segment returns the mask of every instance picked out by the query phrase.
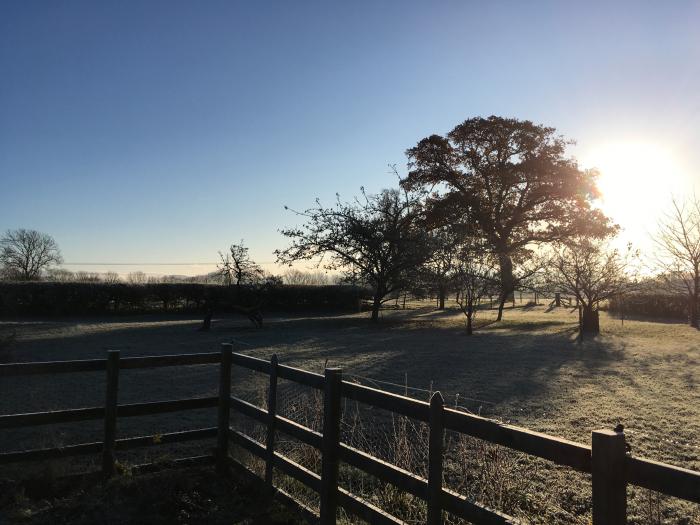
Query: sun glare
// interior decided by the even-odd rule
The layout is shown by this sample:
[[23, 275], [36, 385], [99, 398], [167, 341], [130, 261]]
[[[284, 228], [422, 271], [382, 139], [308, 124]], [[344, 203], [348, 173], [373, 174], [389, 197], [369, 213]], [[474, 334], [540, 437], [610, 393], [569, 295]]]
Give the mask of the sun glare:
[[673, 152], [659, 144], [648, 142], [621, 142], [606, 144], [592, 150], [582, 163], [587, 168], [596, 167], [600, 172], [598, 185], [602, 195], [599, 204], [603, 211], [623, 228], [623, 236], [628, 240], [634, 242], [646, 236], [649, 231], [653, 230], [661, 214], [668, 204], [672, 194], [678, 191], [681, 180], [678, 164]]

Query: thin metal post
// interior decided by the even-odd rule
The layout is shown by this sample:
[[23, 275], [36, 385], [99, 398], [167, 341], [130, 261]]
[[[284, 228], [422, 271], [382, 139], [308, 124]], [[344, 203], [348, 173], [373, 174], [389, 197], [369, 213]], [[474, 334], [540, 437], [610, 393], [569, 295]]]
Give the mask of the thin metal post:
[[229, 446], [229, 434], [231, 385], [232, 345], [227, 343], [221, 344], [221, 356], [219, 386], [218, 419], [218, 423], [216, 459], [217, 471], [224, 473], [227, 469], [227, 462]]
[[442, 523], [442, 513], [441, 498], [442, 488], [443, 466], [444, 426], [443, 418], [444, 404], [444, 400], [440, 392], [435, 392], [431, 398], [430, 405], [429, 426], [430, 424], [428, 467], [429, 465], [428, 478], [428, 497], [427, 502], [428, 508], [427, 525], [438, 525]]
[[338, 503], [338, 481], [341, 403], [342, 369], [338, 368], [325, 368], [325, 375], [323, 435], [322, 444], [322, 467], [320, 501], [320, 525], [332, 525], [336, 523], [336, 516]]
[[277, 402], [277, 382], [278, 360], [277, 355], [273, 354], [270, 362], [271, 364], [269, 381], [268, 402], [268, 415], [267, 428], [266, 453], [265, 483], [271, 490], [273, 487], [273, 477], [274, 455], [276, 406]]
[[108, 351], [106, 369], [106, 391], [104, 421], [104, 435], [102, 461], [102, 473], [105, 478], [109, 478], [114, 474], [115, 464], [114, 450], [116, 437], [117, 423], [118, 390], [119, 374], [119, 364], [120, 352], [117, 350]]

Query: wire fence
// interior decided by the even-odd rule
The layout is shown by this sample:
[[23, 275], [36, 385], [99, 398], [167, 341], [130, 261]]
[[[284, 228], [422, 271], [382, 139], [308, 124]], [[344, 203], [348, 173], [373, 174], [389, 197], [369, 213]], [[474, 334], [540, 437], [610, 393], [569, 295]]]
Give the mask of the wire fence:
[[[591, 476], [507, 448], [448, 430], [445, 437], [444, 486], [486, 506], [511, 515], [527, 523], [539, 524], [552, 523], [586, 525], [590, 524], [591, 498]], [[348, 445], [423, 478], [427, 478], [429, 426], [425, 423], [344, 398], [342, 407], [341, 440]], [[392, 514], [409, 524], [425, 523], [427, 512], [426, 502], [348, 465], [343, 465], [339, 474], [339, 485], [380, 508], [392, 509]], [[645, 489], [631, 486], [628, 490], [630, 506], [629, 524], [665, 525], [673, 523], [700, 524], [700, 512], [698, 506]], [[277, 388], [277, 414], [321, 433], [323, 417], [323, 392], [280, 378]], [[275, 449], [316, 474], [321, 474], [321, 456], [317, 449], [277, 431]], [[359, 375], [345, 373], [346, 380], [427, 401], [433, 393], [432, 389], [397, 383]], [[319, 499], [315, 492], [282, 473], [275, 473], [275, 483], [307, 506], [318, 511]], [[474, 414], [481, 414], [483, 406], [494, 410], [496, 402], [459, 393], [445, 395], [446, 405]], [[246, 393], [246, 400], [267, 408], [266, 383]], [[251, 456], [246, 459], [254, 471], [261, 473], [264, 469], [262, 461]], [[265, 429], [259, 425], [250, 434], [263, 443]], [[446, 513], [445, 523], [459, 525], [468, 522]], [[343, 513], [343, 520], [348, 523], [358, 522], [358, 518]], [[478, 407], [467, 407], [465, 401]], [[632, 432], [640, 437], [645, 434]]]

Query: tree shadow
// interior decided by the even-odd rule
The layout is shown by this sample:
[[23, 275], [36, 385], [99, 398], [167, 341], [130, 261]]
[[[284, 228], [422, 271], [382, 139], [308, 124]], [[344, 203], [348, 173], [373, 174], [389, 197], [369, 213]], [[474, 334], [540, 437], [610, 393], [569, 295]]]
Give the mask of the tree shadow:
[[[578, 343], [574, 337], [575, 326], [555, 321], [496, 323], [481, 327], [473, 336], [466, 337], [463, 329], [451, 325], [441, 326], [428, 322], [423, 325], [410, 316], [397, 316], [375, 325], [364, 317], [350, 316], [288, 317], [270, 321], [261, 329], [250, 328], [243, 321], [219, 320], [214, 323], [210, 332], [196, 332], [200, 319], [180, 319], [178, 323], [113, 323], [109, 330], [81, 333], [75, 325], [54, 337], [16, 341], [17, 355], [27, 361], [103, 358], [107, 349], [121, 349], [122, 356], [155, 355], [219, 351], [221, 343], [233, 342], [235, 351], [266, 359], [277, 353], [281, 363], [319, 372], [326, 366], [341, 366], [345, 373], [427, 389], [441, 390], [452, 401], [455, 395], [487, 401], [490, 405], [489, 414], [512, 418], [519, 408], [542, 405], [568, 385], [572, 374], [585, 379], [608, 374], [609, 365], [624, 358], [624, 343], [603, 338]], [[27, 381], [22, 378], [4, 378], [0, 413], [30, 412], [50, 409], [101, 405], [104, 400], [104, 373], [86, 373], [55, 376], [36, 376]], [[217, 364], [125, 371], [120, 380], [120, 403], [179, 398], [201, 395], [216, 395], [218, 385]], [[133, 434], [169, 431], [168, 425], [210, 426], [211, 414], [179, 413], [141, 421], [135, 417], [123, 428]], [[262, 374], [250, 373], [234, 366], [233, 381], [237, 389], [253, 393], [265, 388], [266, 380]]]

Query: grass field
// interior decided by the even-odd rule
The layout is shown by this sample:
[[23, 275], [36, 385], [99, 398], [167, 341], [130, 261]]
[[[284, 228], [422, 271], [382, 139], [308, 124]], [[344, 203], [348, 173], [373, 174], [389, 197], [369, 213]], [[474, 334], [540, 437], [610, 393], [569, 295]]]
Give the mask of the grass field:
[[[321, 372], [324, 365], [343, 366], [344, 374], [359, 377], [363, 382], [426, 399], [431, 390], [441, 390], [448, 404], [457, 404], [475, 413], [588, 444], [592, 430], [624, 424], [634, 454], [700, 471], [700, 332], [681, 324], [628, 320], [623, 323], [602, 314], [602, 334], [591, 341], [577, 342], [575, 334], [577, 315], [564, 308], [549, 310], [542, 306], [510, 308], [501, 323], [492, 323], [492, 312], [482, 312], [477, 322], [484, 325], [471, 338], [464, 334], [463, 316], [456, 310], [437, 311], [431, 306], [414, 302], [408, 310], [385, 310], [380, 325], [372, 326], [364, 315], [326, 316], [268, 316], [265, 327], [257, 331], [243, 318], [215, 320], [211, 333], [198, 333], [199, 318], [175, 316], [159, 317], [0, 322], [0, 330], [18, 331], [12, 357], [18, 361], [81, 359], [103, 356], [107, 349], [120, 349], [122, 356], [215, 351], [221, 342], [234, 342], [236, 350], [267, 359], [276, 352], [281, 362]], [[103, 403], [103, 373], [69, 377], [5, 380], [0, 387], [0, 414], [93, 405]], [[217, 393], [217, 368], [199, 366], [174, 369], [128, 371], [120, 380], [120, 402], [132, 402]], [[583, 475], [573, 484], [567, 483], [567, 470], [555, 469], [555, 483], [546, 467], [537, 467], [540, 480], [520, 488], [534, 493], [535, 504], [523, 505], [522, 516], [536, 522], [587, 523], [589, 510]], [[632, 494], [631, 523], [700, 523], [700, 513], [696, 508], [637, 491]], [[100, 438], [100, 424], [5, 432], [0, 444], [3, 450]], [[184, 429], [196, 425], [212, 425], [216, 418], [210, 410], [134, 419], [120, 423], [120, 436]]]

